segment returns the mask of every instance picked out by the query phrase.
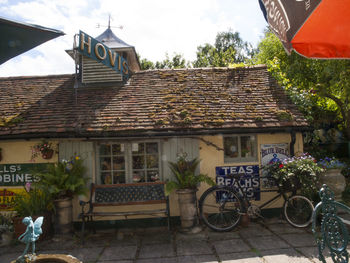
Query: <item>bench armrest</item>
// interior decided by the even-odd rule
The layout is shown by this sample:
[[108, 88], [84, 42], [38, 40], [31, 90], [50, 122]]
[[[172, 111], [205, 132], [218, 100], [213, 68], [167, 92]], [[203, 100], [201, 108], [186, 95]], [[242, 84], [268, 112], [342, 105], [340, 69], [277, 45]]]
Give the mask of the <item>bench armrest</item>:
[[92, 209], [91, 200], [87, 201], [80, 200], [79, 202], [79, 206], [80, 205], [82, 209], [81, 214], [84, 215], [85, 213], [85, 206], [89, 204], [89, 211]]
[[86, 201], [80, 200], [79, 202], [80, 206], [85, 206], [85, 205], [90, 203], [90, 201]]

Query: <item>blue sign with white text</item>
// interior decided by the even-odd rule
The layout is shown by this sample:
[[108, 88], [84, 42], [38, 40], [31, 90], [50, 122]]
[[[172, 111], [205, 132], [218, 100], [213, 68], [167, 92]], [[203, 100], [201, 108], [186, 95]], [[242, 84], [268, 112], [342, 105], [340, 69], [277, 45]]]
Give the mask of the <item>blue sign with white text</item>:
[[[248, 199], [259, 201], [260, 199], [260, 186], [259, 165], [249, 165], [247, 166], [228, 166], [216, 167], [216, 181], [217, 185], [222, 186], [234, 186], [235, 190], [239, 191], [239, 188], [237, 184], [239, 183], [242, 189], [245, 193]], [[240, 181], [238, 182], [235, 179], [227, 176], [231, 174], [242, 174]]]

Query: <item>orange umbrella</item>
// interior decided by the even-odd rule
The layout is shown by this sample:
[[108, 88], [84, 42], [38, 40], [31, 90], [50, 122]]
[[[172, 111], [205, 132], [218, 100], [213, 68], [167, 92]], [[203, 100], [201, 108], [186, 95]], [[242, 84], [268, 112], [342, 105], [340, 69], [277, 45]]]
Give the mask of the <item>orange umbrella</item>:
[[293, 50], [302, 55], [311, 58], [350, 58], [350, 0], [259, 0], [260, 6], [270, 27], [282, 42], [288, 54]]

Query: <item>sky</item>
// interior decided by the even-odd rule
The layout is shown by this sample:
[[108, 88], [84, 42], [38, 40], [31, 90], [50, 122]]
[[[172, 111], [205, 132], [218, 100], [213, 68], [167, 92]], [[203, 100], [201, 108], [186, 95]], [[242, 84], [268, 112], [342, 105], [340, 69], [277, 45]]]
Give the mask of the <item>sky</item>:
[[73, 48], [74, 35], [81, 30], [93, 37], [97, 36], [107, 29], [109, 16], [111, 16], [111, 30], [122, 40], [135, 47], [136, 51], [140, 56], [154, 62], [165, 59], [166, 52], [171, 57], [176, 53], [181, 54], [189, 61], [195, 60], [197, 47], [206, 43], [214, 44], [217, 33], [230, 30], [239, 32], [243, 40], [250, 42], [255, 48], [263, 36], [263, 31], [267, 25], [264, 19], [257, 0], [180, 0], [174, 1], [164, 0], [38, 0], [0, 0], [0, 17], [8, 19], [42, 26], [63, 31], [65, 35], [49, 41], [0, 65], [0, 77], [17, 76], [29, 76], [60, 74], [74, 74], [74, 63], [72, 59], [65, 51]]

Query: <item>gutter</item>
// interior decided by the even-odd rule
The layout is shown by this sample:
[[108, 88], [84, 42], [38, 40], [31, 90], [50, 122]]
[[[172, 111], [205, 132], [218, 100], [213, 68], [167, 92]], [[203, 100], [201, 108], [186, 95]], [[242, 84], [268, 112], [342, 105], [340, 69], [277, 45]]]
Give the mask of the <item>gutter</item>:
[[228, 134], [246, 134], [253, 133], [257, 134], [266, 133], [290, 133], [292, 139], [290, 153], [294, 152], [295, 139], [295, 132], [303, 132], [311, 130], [311, 127], [302, 126], [300, 127], [273, 127], [251, 128], [247, 128], [203, 129], [194, 130], [196, 129], [162, 130], [127, 130], [119, 132], [110, 132], [106, 131], [102, 132], [89, 132], [89, 133], [73, 131], [61, 132], [60, 133], [54, 132], [37, 133], [15, 134], [0, 136], [0, 140], [11, 139], [26, 139], [24, 140], [47, 138], [47, 139], [70, 138], [72, 139], [83, 138], [87, 140], [101, 140], [121, 138], [137, 138], [170, 137], [203, 136], [207, 135]]

